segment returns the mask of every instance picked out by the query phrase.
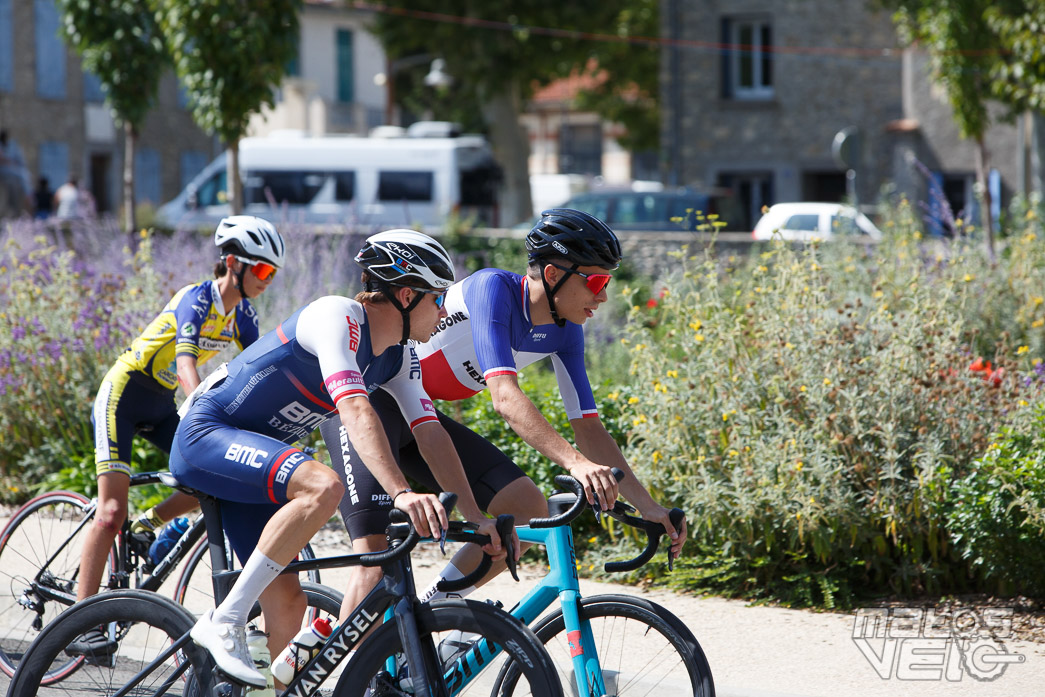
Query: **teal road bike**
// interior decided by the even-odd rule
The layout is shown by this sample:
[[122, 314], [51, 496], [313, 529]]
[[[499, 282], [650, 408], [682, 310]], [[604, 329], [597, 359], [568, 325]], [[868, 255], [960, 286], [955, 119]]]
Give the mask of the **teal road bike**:
[[[572, 531], [569, 523], [587, 508], [581, 484], [570, 476], [558, 475], [555, 483], [572, 493], [555, 493], [549, 500], [550, 518], [531, 520], [529, 525], [515, 528], [521, 541], [545, 546], [550, 570], [508, 613], [528, 625], [546, 647], [566, 692], [582, 697], [668, 695], [675, 697], [715, 697], [711, 668], [692, 630], [665, 607], [641, 598], [619, 594], [582, 597]], [[489, 666], [495, 663], [501, 648], [486, 638], [478, 638], [444, 662], [445, 682], [453, 695], [479, 681], [487, 681], [489, 695], [521, 695], [527, 692], [519, 682], [519, 666], [511, 661], [501, 663], [491, 680]], [[635, 510], [619, 500], [612, 510], [596, 512], [646, 532], [647, 547], [634, 559], [606, 564], [606, 571], [621, 572], [639, 568], [655, 556], [664, 527], [631, 515]], [[390, 658], [375, 668], [372, 697], [404, 696], [410, 692], [396, 679], [397, 663]], [[466, 580], [439, 583], [440, 590], [454, 592], [474, 583], [474, 573]], [[672, 524], [681, 524], [682, 510], [672, 510]]]

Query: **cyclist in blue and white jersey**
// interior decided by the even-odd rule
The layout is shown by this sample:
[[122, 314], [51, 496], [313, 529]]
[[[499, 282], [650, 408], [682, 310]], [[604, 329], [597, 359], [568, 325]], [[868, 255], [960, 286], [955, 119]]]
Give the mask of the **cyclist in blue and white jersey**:
[[[427, 343], [417, 345], [426, 393], [437, 400], [460, 400], [489, 388], [495, 409], [525, 442], [581, 480], [591, 502], [607, 508], [618, 496], [618, 486], [610, 471], [615, 466], [626, 472], [619, 488], [645, 519], [662, 523], [672, 539], [671, 554], [678, 557], [686, 538], [685, 522], [676, 530], [668, 518], [669, 509], [655, 502], [633, 473], [617, 445], [600, 420], [584, 364], [583, 325], [607, 299], [606, 287], [621, 259], [620, 243], [610, 228], [592, 215], [570, 209], [548, 209], [525, 239], [530, 263], [525, 276], [497, 269], [482, 269], [452, 286], [447, 293], [445, 316]], [[547, 515], [546, 497], [511, 459], [483, 437], [444, 414], [436, 412], [460, 456], [478, 505], [491, 514], [511, 513], [521, 520]], [[387, 545], [381, 532], [390, 502], [379, 495], [381, 489], [364, 469], [351, 467], [358, 454], [332, 421], [320, 428], [347, 491], [340, 508], [356, 552], [381, 550]], [[560, 436], [518, 385], [519, 369], [550, 356], [577, 447]], [[435, 483], [407, 424], [398, 413], [392, 396], [380, 389], [370, 397], [404, 472], [430, 487]], [[460, 551], [421, 597], [426, 599], [444, 597], [434, 589], [439, 578], [457, 579], [479, 562], [479, 550], [469, 545]], [[381, 571], [355, 567], [342, 612], [352, 609], [379, 580]], [[504, 568], [500, 565], [486, 579]]]
[[431, 237], [409, 230], [394, 230], [372, 235], [355, 259], [363, 268], [365, 291], [354, 298], [326, 296], [306, 305], [206, 380], [194, 394], [177, 430], [171, 453], [171, 471], [183, 484], [221, 499], [224, 529], [244, 569], [226, 599], [194, 625], [191, 639], [209, 651], [222, 671], [244, 685], [264, 686], [265, 680], [250, 658], [245, 641], [245, 622], [255, 601], [260, 600], [273, 656], [287, 643], [300, 625], [306, 602], [296, 576], [279, 574], [335, 511], [344, 491], [337, 474], [292, 445], [334, 414], [360, 458], [353, 461], [357, 471], [368, 471], [392, 504], [407, 513], [422, 535], [437, 534], [447, 526], [446, 513], [434, 495], [413, 493], [399, 469], [367, 396], [380, 386], [391, 396], [434, 472], [441, 489], [459, 493], [459, 511], [495, 539], [485, 549], [503, 559], [493, 522], [483, 516], [469, 491], [459, 459], [422, 385], [420, 363], [408, 339], [426, 340], [443, 317], [445, 292], [454, 280], [453, 264], [444, 249]]

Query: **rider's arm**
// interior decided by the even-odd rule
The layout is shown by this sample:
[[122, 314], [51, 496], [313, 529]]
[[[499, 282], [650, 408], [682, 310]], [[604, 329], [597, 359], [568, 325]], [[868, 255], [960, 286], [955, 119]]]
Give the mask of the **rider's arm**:
[[594, 488], [604, 507], [612, 504], [617, 494], [617, 484], [607, 468], [593, 462], [576, 449], [558, 433], [521, 389], [515, 374], [504, 374], [487, 378], [493, 405], [495, 409], [523, 441], [568, 471], [585, 485], [585, 491], [589, 493], [589, 502], [594, 503], [590, 490]]
[[179, 382], [186, 396], [191, 394], [201, 381], [197, 367], [197, 360], [195, 356], [184, 354], [176, 357], [176, 365]]
[[[365, 395], [341, 399], [337, 404], [338, 414], [355, 451], [359, 453], [361, 459], [383, 489], [392, 497], [409, 488], [406, 478], [396, 463], [380, 420]], [[430, 536], [433, 531], [446, 528], [448, 523], [445, 511], [434, 496], [406, 493], [395, 500], [393, 504], [410, 514], [415, 525], [423, 536]], [[422, 520], [428, 521], [428, 530], [417, 524]]]
[[687, 525], [684, 519], [679, 529], [675, 528], [669, 519], [669, 510], [656, 502], [638, 479], [628, 464], [614, 439], [608, 432], [598, 417], [571, 420], [578, 449], [593, 461], [611, 467], [617, 467], [625, 473], [625, 477], [619, 484], [621, 492], [628, 501], [634, 505], [644, 519], [661, 523], [672, 538], [671, 550], [674, 557], [678, 557], [687, 536]]
[[460, 458], [447, 432], [438, 421], [419, 424], [412, 432], [421, 454], [428, 464], [440, 487], [444, 491], [457, 493], [458, 497], [457, 508], [468, 521], [477, 522], [485, 517], [474, 498], [464, 472]]

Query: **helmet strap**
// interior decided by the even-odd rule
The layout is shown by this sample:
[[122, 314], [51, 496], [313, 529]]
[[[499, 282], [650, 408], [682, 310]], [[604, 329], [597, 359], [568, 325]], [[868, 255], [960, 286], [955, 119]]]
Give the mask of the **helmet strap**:
[[375, 284], [372, 279], [367, 285], [367, 291], [372, 290], [372, 285], [376, 285], [378, 290], [382, 293], [401, 314], [403, 323], [403, 331], [402, 338], [399, 343], [402, 345], [406, 345], [409, 339], [410, 333], [410, 313], [420, 302], [424, 298], [424, 294], [415, 291], [415, 296], [408, 306], [404, 307], [395, 296], [391, 289], [391, 285], [386, 283]]
[[[553, 288], [549, 285], [544, 272], [549, 264], [542, 264], [541, 273], [541, 278], [547, 297], [550, 313], [555, 324], [559, 327], [564, 327], [567, 321], [558, 315], [555, 305], [554, 296], [567, 280], [570, 274], [564, 273]], [[574, 262], [571, 268], [575, 270], [580, 266]]]
[[[247, 265], [241, 263], [239, 271], [231, 274], [233, 279], [233, 285], [242, 298], [249, 298], [249, 297], [245, 290], [244, 283], [244, 275], [247, 270]], [[226, 260], [232, 253], [225, 255]]]

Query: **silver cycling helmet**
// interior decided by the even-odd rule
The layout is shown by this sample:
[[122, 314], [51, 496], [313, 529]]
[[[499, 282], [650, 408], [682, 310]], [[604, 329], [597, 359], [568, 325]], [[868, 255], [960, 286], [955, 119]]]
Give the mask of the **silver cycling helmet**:
[[215, 245], [221, 249], [223, 255], [231, 253], [266, 262], [278, 268], [285, 264], [285, 246], [283, 238], [270, 222], [254, 216], [238, 215], [227, 217], [221, 220], [216, 228], [214, 240]]

